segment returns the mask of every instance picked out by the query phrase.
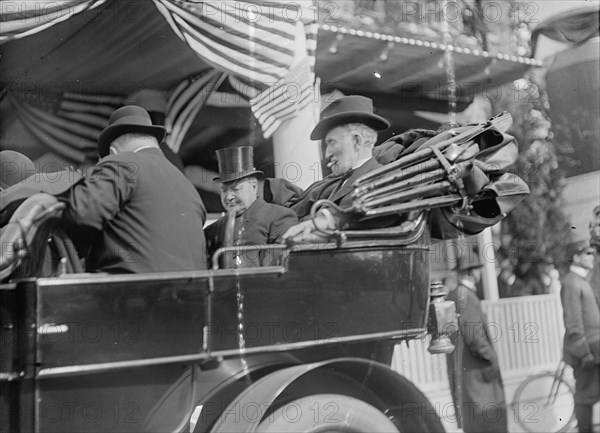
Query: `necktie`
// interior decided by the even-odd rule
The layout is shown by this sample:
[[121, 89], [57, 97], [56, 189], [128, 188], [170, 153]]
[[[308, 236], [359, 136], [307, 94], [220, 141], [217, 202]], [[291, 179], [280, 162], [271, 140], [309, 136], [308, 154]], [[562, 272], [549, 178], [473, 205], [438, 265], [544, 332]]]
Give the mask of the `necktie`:
[[328, 199], [332, 199], [339, 191], [348, 179], [352, 174], [354, 170], [350, 169], [352, 170], [349, 170], [345, 173], [340, 176], [338, 181], [335, 183], [333, 188], [328, 196]]

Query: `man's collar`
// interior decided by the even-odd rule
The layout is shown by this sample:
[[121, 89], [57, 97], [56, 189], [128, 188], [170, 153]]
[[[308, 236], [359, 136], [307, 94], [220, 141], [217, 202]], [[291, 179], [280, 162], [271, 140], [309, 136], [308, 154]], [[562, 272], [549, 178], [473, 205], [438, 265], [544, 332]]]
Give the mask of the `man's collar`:
[[152, 145], [148, 145], [146, 146], [142, 146], [134, 150], [133, 153], [136, 153], [142, 150], [149, 149], [154, 149], [161, 150], [157, 147]]
[[572, 264], [571, 263], [569, 270], [577, 275], [581, 276], [582, 278], [586, 278], [587, 275], [589, 271], [586, 269], [578, 265]]
[[476, 286], [474, 282], [471, 280], [467, 278], [464, 278], [460, 280], [460, 284], [473, 291], [477, 290], [476, 289]]
[[258, 197], [252, 203], [241, 215], [237, 215], [236, 218], [245, 218], [247, 219], [252, 217], [266, 202], [262, 198]]
[[372, 157], [368, 157], [366, 158], [360, 159], [354, 162], [352, 166], [353, 171], [354, 170], [360, 167], [368, 161]]

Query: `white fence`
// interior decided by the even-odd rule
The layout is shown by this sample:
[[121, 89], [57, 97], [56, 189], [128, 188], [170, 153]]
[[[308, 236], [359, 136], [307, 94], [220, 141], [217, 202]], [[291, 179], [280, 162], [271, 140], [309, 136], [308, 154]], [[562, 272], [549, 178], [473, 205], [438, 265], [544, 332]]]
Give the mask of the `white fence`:
[[[482, 301], [482, 307], [486, 313], [489, 333], [499, 357], [499, 362], [503, 377], [507, 402], [511, 401], [516, 387], [527, 375], [546, 370], [552, 370], [556, 368], [562, 356], [562, 342], [564, 330], [561, 302], [558, 295], [538, 295], [532, 296], [501, 299], [497, 301]], [[448, 384], [447, 372], [445, 355], [432, 355], [427, 352], [429, 338], [422, 340], [414, 340], [397, 346], [392, 363], [392, 368], [412, 381], [427, 395], [441, 417], [448, 431], [455, 431], [454, 416]]]

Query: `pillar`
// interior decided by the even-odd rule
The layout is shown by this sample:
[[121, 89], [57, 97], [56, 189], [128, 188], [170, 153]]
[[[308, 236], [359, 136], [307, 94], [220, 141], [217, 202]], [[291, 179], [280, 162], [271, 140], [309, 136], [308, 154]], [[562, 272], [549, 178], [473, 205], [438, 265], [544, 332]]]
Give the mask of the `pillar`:
[[[293, 117], [282, 124], [273, 135], [273, 149], [275, 178], [283, 178], [304, 189], [314, 182], [322, 178], [320, 142], [309, 140], [310, 133], [318, 121], [321, 107], [321, 101], [319, 87], [319, 80], [317, 80], [313, 94], [312, 102]], [[301, 61], [307, 54], [307, 43], [303, 24], [299, 21], [296, 25], [297, 36], [294, 44], [295, 56], [295, 61]]]
[[493, 301], [499, 299], [499, 295], [497, 282], [495, 250], [493, 240], [491, 228], [488, 227], [477, 236], [480, 258], [483, 264], [482, 275], [482, 283], [484, 299]]
[[319, 109], [314, 101], [310, 105], [301, 111], [293, 118], [284, 122], [273, 135], [273, 148], [275, 177], [283, 178], [304, 189], [314, 182], [322, 178], [320, 142], [309, 140], [310, 133], [318, 121], [315, 112]]

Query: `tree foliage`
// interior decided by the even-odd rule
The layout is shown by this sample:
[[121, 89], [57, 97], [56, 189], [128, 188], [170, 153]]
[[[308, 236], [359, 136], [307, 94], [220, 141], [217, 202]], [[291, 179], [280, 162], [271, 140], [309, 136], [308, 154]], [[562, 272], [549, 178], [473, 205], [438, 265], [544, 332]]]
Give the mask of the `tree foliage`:
[[558, 143], [553, 140], [547, 95], [543, 86], [543, 80], [530, 73], [527, 78], [503, 87], [502, 97], [493, 103], [494, 112], [505, 110], [511, 113], [514, 119], [513, 127], [508, 132], [515, 137], [519, 145], [519, 158], [515, 169], [517, 174], [526, 181], [531, 191], [530, 195], [503, 221], [501, 230], [503, 234], [499, 253], [500, 259], [507, 258], [516, 266], [515, 273], [520, 276], [527, 271], [531, 264], [545, 259], [559, 265], [565, 262], [564, 249], [571, 240], [571, 232], [568, 218], [563, 210], [564, 206], [562, 194], [566, 182], [564, 172], [560, 168], [559, 162], [566, 156]]

